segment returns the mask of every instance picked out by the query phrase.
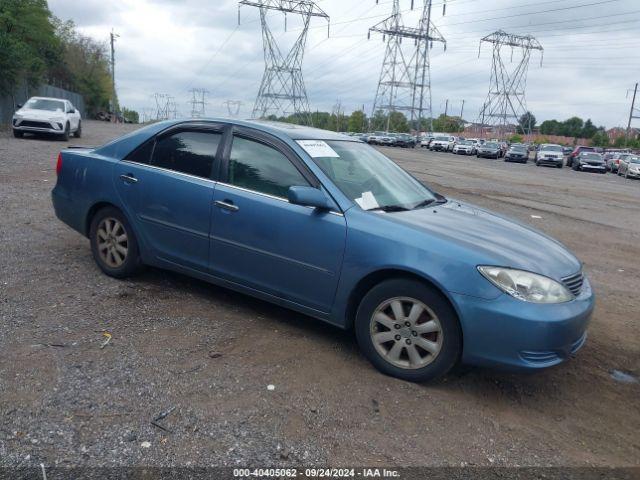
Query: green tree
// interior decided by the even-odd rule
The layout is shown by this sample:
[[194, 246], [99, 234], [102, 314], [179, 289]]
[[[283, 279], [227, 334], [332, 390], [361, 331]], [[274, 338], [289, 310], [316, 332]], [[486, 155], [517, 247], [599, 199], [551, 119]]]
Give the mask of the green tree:
[[532, 129], [536, 126], [536, 119], [534, 115], [529, 111], [527, 111], [518, 119], [518, 123], [517, 132], [521, 134], [527, 133], [531, 133]]
[[442, 113], [438, 118], [433, 121], [433, 125], [434, 131], [438, 132], [442, 132], [453, 133], [460, 132], [464, 130], [464, 124], [463, 120], [459, 117], [446, 116]]
[[546, 135], [560, 135], [561, 125], [557, 120], [547, 120], [542, 122], [540, 126], [540, 133]]
[[606, 133], [602, 130], [597, 130], [593, 136], [591, 137], [593, 146], [601, 147], [605, 147], [609, 146], [609, 139]]
[[124, 119], [131, 122], [132, 123], [139, 123], [139, 115], [137, 111], [127, 109], [126, 107], [122, 107], [122, 114]]
[[389, 131], [394, 132], [409, 132], [409, 125], [406, 116], [402, 112], [394, 111], [389, 114]]
[[586, 119], [588, 120], [585, 122], [580, 136], [583, 138], [591, 138], [595, 135], [598, 130], [598, 128], [594, 125], [590, 119]]
[[580, 137], [584, 126], [584, 123], [582, 119], [578, 117], [572, 117], [562, 123], [563, 126], [561, 135], [572, 137]]
[[46, 0], [0, 0], [0, 94], [12, 94], [23, 78], [29, 85], [36, 86], [47, 77], [48, 70], [58, 62], [60, 57], [60, 42], [55, 34], [50, 12]]
[[515, 134], [517, 135], [513, 135], [507, 139], [511, 143], [522, 143], [523, 141], [523, 136], [519, 134]]
[[366, 115], [362, 110], [358, 110], [353, 112], [349, 117], [348, 122], [348, 132], [362, 132], [366, 130]]

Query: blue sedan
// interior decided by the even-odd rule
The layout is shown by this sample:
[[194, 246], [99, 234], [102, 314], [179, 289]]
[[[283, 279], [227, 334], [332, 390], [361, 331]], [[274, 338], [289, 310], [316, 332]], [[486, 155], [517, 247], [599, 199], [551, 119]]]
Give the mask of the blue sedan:
[[95, 261], [105, 274], [118, 278], [128, 277], [145, 265], [176, 271], [282, 305], [345, 329], [354, 328], [362, 352], [381, 372], [411, 381], [427, 381], [445, 374], [458, 362], [518, 370], [538, 369], [562, 363], [585, 343], [587, 327], [594, 305], [594, 295], [579, 260], [559, 242], [526, 226], [480, 208], [436, 194], [375, 149], [353, 137], [305, 127], [258, 121], [209, 120], [157, 122], [96, 149], [65, 149], [57, 159], [57, 182], [51, 196], [57, 217], [89, 239]]

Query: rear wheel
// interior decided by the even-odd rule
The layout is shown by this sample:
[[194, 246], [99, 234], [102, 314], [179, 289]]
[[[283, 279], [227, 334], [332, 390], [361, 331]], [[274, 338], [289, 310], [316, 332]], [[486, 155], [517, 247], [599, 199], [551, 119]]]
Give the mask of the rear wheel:
[[355, 325], [357, 340], [364, 354], [379, 371], [404, 380], [419, 382], [433, 380], [447, 373], [457, 362], [461, 352], [462, 335], [456, 314], [446, 299], [435, 289], [418, 281], [406, 279], [393, 279], [382, 282], [369, 291], [362, 300], [358, 309]]
[[23, 132], [17, 130], [13, 130], [13, 134], [15, 138], [23, 138]]
[[133, 231], [125, 216], [117, 209], [113, 207], [107, 207], [98, 211], [91, 221], [90, 232], [90, 238], [92, 253], [95, 261], [104, 273], [115, 278], [124, 278], [132, 275], [140, 268], [141, 264], [137, 240]]
[[82, 126], [81, 121], [79, 121], [77, 131], [76, 129], [75, 135], [74, 133], [75, 138], [81, 138], [82, 132]]

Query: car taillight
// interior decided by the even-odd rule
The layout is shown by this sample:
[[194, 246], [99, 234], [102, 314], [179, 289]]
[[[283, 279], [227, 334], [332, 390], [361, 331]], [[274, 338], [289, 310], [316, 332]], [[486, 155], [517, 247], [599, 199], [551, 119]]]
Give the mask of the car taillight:
[[56, 169], [56, 175], [59, 175], [62, 169], [62, 155], [60, 152], [57, 158]]

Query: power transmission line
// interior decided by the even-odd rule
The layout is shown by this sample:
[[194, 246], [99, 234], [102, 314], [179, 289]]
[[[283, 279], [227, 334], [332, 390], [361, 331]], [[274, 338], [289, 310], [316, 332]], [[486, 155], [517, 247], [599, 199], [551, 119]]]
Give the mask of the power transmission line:
[[[426, 110], [428, 118], [432, 118], [430, 71], [428, 50], [434, 41], [441, 42], [446, 46], [446, 42], [431, 20], [432, 0], [424, 0], [420, 21], [417, 28], [405, 26], [402, 18], [399, 0], [394, 0], [391, 16], [369, 29], [369, 37], [372, 32], [381, 33], [386, 44], [385, 54], [372, 111], [372, 118], [379, 110], [387, 115], [387, 131], [390, 126], [391, 113], [404, 111], [408, 112], [412, 125], [418, 119], [418, 130], [421, 130], [421, 121]], [[409, 57], [403, 48], [402, 39], [413, 40], [414, 47]]]
[[[302, 64], [311, 17], [318, 17], [326, 19], [329, 26], [329, 17], [313, 0], [242, 0], [239, 5], [259, 7], [262, 30], [265, 67], [264, 73], [252, 114], [253, 118], [263, 118], [269, 115], [285, 115], [291, 112], [300, 116], [308, 124], [312, 123], [307, 95], [302, 74]], [[275, 10], [285, 14], [285, 31], [286, 29], [286, 13], [300, 15], [304, 27], [286, 56], [282, 54], [267, 22], [266, 16], [267, 10]]]
[[[480, 112], [480, 124], [483, 133], [485, 125], [493, 127], [494, 135], [503, 136], [509, 128], [510, 123], [517, 124], [520, 117], [527, 111], [525, 97], [526, 81], [531, 51], [536, 50], [543, 52], [543, 48], [534, 37], [510, 34], [500, 30], [482, 38], [480, 42], [478, 56], [483, 42], [493, 44], [493, 55], [489, 91], [484, 104]], [[510, 47], [511, 59], [513, 60], [514, 49], [522, 54], [519, 62], [511, 69], [506, 66], [503, 51], [505, 47]], [[532, 126], [529, 124], [527, 133], [531, 133]]]
[[205, 110], [206, 104], [206, 96], [209, 92], [205, 89], [194, 88], [189, 91], [192, 95], [191, 99], [189, 102], [191, 105], [191, 118], [202, 118], [206, 116]]

